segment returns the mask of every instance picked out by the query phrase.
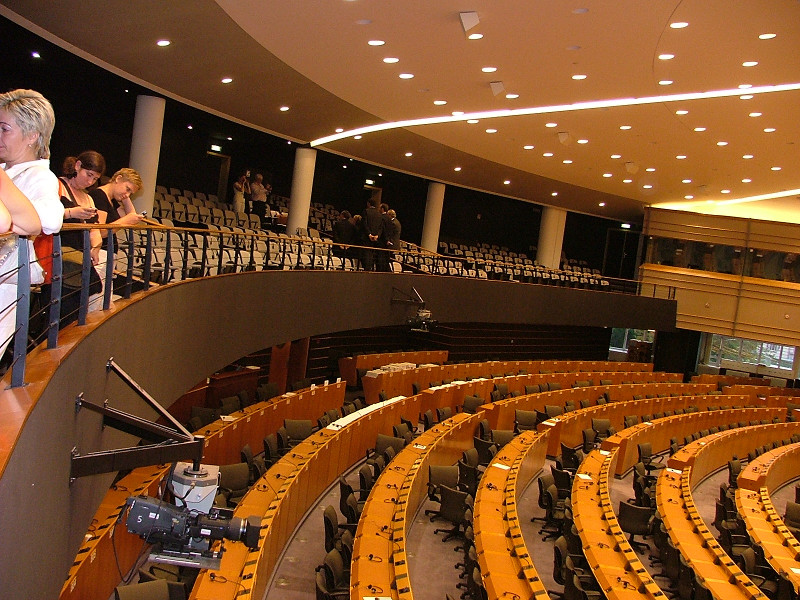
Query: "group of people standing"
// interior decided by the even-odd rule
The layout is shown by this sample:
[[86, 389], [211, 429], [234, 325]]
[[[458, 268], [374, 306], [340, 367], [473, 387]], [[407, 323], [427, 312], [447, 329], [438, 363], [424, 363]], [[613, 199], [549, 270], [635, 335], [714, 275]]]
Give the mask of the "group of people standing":
[[[48, 236], [61, 231], [63, 223], [115, 223], [122, 226], [137, 225], [143, 217], [134, 210], [131, 198], [142, 186], [141, 176], [132, 168], [119, 169], [103, 186], [95, 186], [105, 172], [105, 159], [96, 151], [86, 151], [75, 157], [69, 157], [63, 162], [61, 178], [50, 170], [50, 142], [55, 123], [54, 111], [49, 101], [35, 90], [17, 89], [0, 95], [0, 233], [10, 232], [37, 240], [25, 242], [23, 237], [5, 236], [0, 239], [0, 354], [5, 351], [13, 336], [15, 325], [15, 304], [17, 296], [18, 243], [30, 243], [31, 283], [49, 285], [52, 255], [47, 254]], [[63, 260], [80, 262], [85, 243], [82, 230], [64, 231], [62, 236]], [[91, 229], [89, 237], [92, 262], [96, 267], [105, 262], [104, 249], [108, 229]], [[97, 279], [101, 281], [106, 269], [95, 269]]]
[[375, 271], [390, 271], [390, 261], [394, 254], [392, 251], [400, 249], [401, 224], [397, 217], [396, 212], [383, 203], [379, 205], [376, 199], [372, 198], [368, 201], [363, 215], [351, 215], [348, 210], [342, 211], [333, 227], [334, 254], [343, 258], [360, 258], [362, 270]]
[[232, 205], [234, 212], [251, 213], [258, 215], [262, 225], [271, 217], [271, 211], [268, 202], [268, 198], [272, 190], [272, 186], [268, 183], [264, 184], [262, 173], [256, 173], [252, 182], [248, 179], [249, 172], [241, 175], [237, 181], [233, 185], [234, 192]]

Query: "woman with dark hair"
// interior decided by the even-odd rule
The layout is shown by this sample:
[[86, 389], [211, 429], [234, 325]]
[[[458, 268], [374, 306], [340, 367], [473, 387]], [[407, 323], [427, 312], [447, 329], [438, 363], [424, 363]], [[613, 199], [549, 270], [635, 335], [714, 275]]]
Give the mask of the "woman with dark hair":
[[[62, 203], [64, 207], [64, 224], [75, 223], [91, 224], [99, 222], [97, 209], [87, 189], [93, 186], [102, 175], [105, 169], [105, 160], [102, 155], [94, 151], [86, 151], [75, 157], [67, 157], [63, 164], [60, 191]], [[63, 230], [61, 234], [63, 260], [78, 264], [82, 264], [84, 247], [84, 230]], [[102, 245], [102, 236], [99, 229], [90, 229], [89, 234], [91, 263], [96, 267], [100, 264], [100, 252]], [[102, 285], [100, 290], [92, 290], [93, 294], [90, 298], [89, 311], [101, 309]], [[95, 269], [96, 276], [102, 281], [101, 271], [104, 275], [105, 268]]]

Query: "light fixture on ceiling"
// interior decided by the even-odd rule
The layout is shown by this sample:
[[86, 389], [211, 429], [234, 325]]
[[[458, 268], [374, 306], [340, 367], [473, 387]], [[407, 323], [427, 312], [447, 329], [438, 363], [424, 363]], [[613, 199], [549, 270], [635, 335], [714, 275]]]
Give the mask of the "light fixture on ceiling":
[[504, 93], [505, 89], [504, 85], [502, 81], [493, 81], [489, 83], [492, 92], [494, 96], [497, 96]]
[[167, 39], [161, 39], [156, 42], [157, 46], [162, 47], [166, 47], [170, 45], [171, 41]]
[[625, 168], [628, 173], [633, 174], [637, 173], [639, 169], [639, 165], [633, 161], [629, 161], [625, 163]]
[[226, 77], [221, 79], [221, 83], [225, 84], [229, 84], [232, 83], [233, 79], [230, 77]]
[[470, 31], [480, 24], [479, 15], [474, 11], [459, 12], [459, 16], [464, 33], [470, 39], [481, 39], [477, 37], [471, 37]]
[[565, 131], [561, 131], [557, 133], [558, 140], [561, 144], [567, 146], [572, 142], [572, 138], [569, 132]]

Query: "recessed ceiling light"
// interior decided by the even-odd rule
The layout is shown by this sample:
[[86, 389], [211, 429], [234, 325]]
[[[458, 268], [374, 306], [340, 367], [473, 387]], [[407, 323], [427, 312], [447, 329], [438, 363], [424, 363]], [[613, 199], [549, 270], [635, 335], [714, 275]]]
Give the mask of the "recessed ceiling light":
[[411, 79], [415, 76], [413, 74], [409, 73], [401, 73], [400, 75], [399, 73], [399, 78], [404, 79]]
[[676, 110], [675, 114], [678, 115], [684, 115], [688, 114], [689, 111], [685, 109], [679, 109], [681, 110]]
[[279, 110], [282, 112], [285, 112], [290, 110], [290, 107], [288, 106], [281, 106]]
[[455, 166], [454, 171], [459, 172], [463, 169], [460, 167], [456, 167]]
[[228, 141], [232, 141], [234, 139], [230, 136], [228, 136], [227, 139]]
[[[612, 173], [604, 173], [602, 176], [605, 178], [611, 178], [613, 176]], [[603, 204], [601, 203], [601, 205], [605, 205]]]
[[675, 82], [672, 80], [661, 80], [657, 83], [660, 84], [658, 85], [665, 86], [671, 85]]
[[497, 67], [484, 67], [480, 70], [485, 73], [492, 73], [497, 71]]
[[678, 155], [677, 154], [676, 159], [681, 160], [685, 159], [688, 157], [685, 155]]
[[647, 173], [648, 172], [654, 172], [657, 170], [653, 167], [649, 167], [645, 169]]
[[509, 180], [504, 180], [503, 183], [505, 185], [510, 185], [511, 183], [511, 181]]
[[409, 157], [413, 156], [413, 153], [411, 152], [406, 152], [405, 155], [405, 157]]
[[451, 114], [454, 116], [460, 116], [464, 114], [464, 112], [462, 111], [453, 111]]
[[693, 181], [690, 179], [684, 179], [683, 178], [682, 183], [687, 184], [691, 183]]
[[694, 198], [694, 196], [692, 195], [685, 195], [684, 197], [685, 199], [690, 200]]
[[484, 131], [489, 134], [497, 133], [497, 129], [493, 128], [489, 128]]
[[755, 156], [751, 154], [746, 154], [741, 157], [744, 159], [751, 159]]
[[534, 145], [526, 145], [522, 147], [524, 148], [522, 149], [526, 150], [530, 150], [534, 149]]
[[558, 192], [555, 191], [551, 193], [551, 196], [554, 197], [558, 196]]
[[359, 140], [362, 139], [363, 136], [361, 135], [355, 135], [354, 138], [355, 140]]
[[483, 34], [479, 33], [473, 33], [468, 36], [469, 41], [470, 40], [479, 40], [483, 38], [484, 37]]
[[620, 154], [613, 154], [609, 157], [613, 159], [617, 159], [621, 158], [621, 156]]
[[384, 40], [370, 40], [369, 42], [368, 40], [368, 45], [373, 46], [382, 46], [386, 43], [385, 42]]
[[629, 125], [623, 125], [618, 128], [621, 130], [630, 130], [632, 127]]
[[598, 203], [598, 206], [601, 207], [605, 207], [606, 205], [606, 203], [605, 202], [602, 202]]
[[757, 66], [759, 62], [755, 61], [746, 61], [742, 63], [743, 68], [744, 67], [750, 67]]
[[760, 112], [752, 112], [748, 114], [750, 115], [748, 116], [753, 117], [758, 117], [762, 116], [762, 113]]
[[475, 124], [479, 123], [479, 120], [477, 119], [468, 119], [466, 122], [469, 124]]
[[187, 124], [187, 129], [192, 130], [193, 128], [193, 127], [190, 123], [188, 126]]
[[384, 59], [383, 57], [383, 62], [387, 64], [394, 64], [399, 62], [399, 58], [395, 57], [385, 57]]
[[543, 152], [543, 157], [552, 157], [553, 155], [553, 153], [551, 152], [545, 152], [544, 154]]
[[340, 133], [344, 131], [344, 129], [342, 128], [336, 128], [335, 132], [338, 133]]
[[753, 98], [753, 95], [749, 94], [745, 94], [747, 95], [742, 95], [738, 97], [743, 100], [748, 100]]
[[752, 84], [740, 84], [738, 87], [738, 89], [748, 89], [753, 87]]
[[729, 189], [722, 189], [720, 192], [723, 194], [730, 194], [731, 192], [731, 190]]
[[631, 179], [625, 179], [624, 178], [623, 183], [632, 183], [633, 180]]
[[772, 169], [770, 170], [775, 171], [779, 171], [783, 168], [779, 166], [774, 166], [770, 168]]
[[694, 130], [696, 132], [702, 132], [706, 131], [707, 128], [705, 127], [695, 127]]
[[669, 53], [664, 53], [657, 56], [661, 60], [669, 60], [673, 59], [676, 55]]
[[583, 80], [587, 78], [587, 75], [583, 74], [576, 74], [571, 76], [571, 78], [574, 80]]
[[545, 124], [546, 127], [551, 128], [557, 127], [558, 124], [554, 122], [549, 122]]
[[434, 100], [434, 105], [441, 106], [446, 105], [448, 101], [444, 100]]
[[717, 146], [727, 146], [728, 144], [728, 142], [726, 141], [718, 141], [717, 144]]
[[587, 139], [578, 139], [577, 142], [579, 144], [588, 144], [589, 140]]
[[224, 77], [226, 78], [222, 78], [221, 81], [224, 84], [228, 84], [232, 82], [233, 80], [233, 79], [229, 77]]
[[652, 184], [644, 184], [642, 187], [645, 189], [652, 189]]
[[35, 59], [37, 59], [41, 58], [41, 56], [39, 52], [37, 51], [32, 51], [31, 53], [31, 57]]
[[505, 95], [506, 99], [515, 99], [519, 98], [519, 94], [513, 93], [509, 93]]
[[680, 29], [685, 28], [690, 24], [687, 22], [672, 22], [674, 23], [670, 23], [670, 28], [675, 29]]
[[167, 39], [161, 39], [156, 42], [157, 46], [162, 47], [166, 47], [170, 45], [171, 41]]
[[744, 178], [740, 181], [742, 181], [742, 183], [748, 183], [752, 182], [752, 179], [748, 178]]
[[561, 162], [564, 164], [572, 164], [573, 162], [573, 161], [569, 159], [565, 159]]
[[347, 165], [342, 165], [342, 168], [345, 169], [347, 168]]
[[776, 131], [777, 130], [773, 127], [767, 127], [769, 128], [764, 128], [763, 132], [764, 131], [766, 133], [771, 133]]
[[764, 40], [772, 39], [776, 37], [776, 34], [772, 33], [765, 33], [758, 35], [759, 39]]

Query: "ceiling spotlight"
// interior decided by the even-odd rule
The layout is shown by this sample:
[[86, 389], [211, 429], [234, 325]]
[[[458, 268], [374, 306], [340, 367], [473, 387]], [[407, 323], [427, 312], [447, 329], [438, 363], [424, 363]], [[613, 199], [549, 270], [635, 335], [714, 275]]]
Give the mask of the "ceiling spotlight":
[[505, 88], [502, 81], [493, 81], [489, 84], [492, 92], [495, 97], [505, 92]]
[[534, 149], [534, 146], [532, 145], [527, 145], [523, 146], [524, 151], [525, 150], [529, 150]]
[[667, 53], [663, 53], [657, 57], [661, 60], [669, 60], [673, 59], [675, 55], [673, 54]]
[[479, 120], [477, 119], [468, 119], [466, 122], [469, 124], [475, 124], [479, 123]]
[[627, 223], [622, 223], [620, 226], [621, 228], [626, 229], [631, 229], [631, 224]]
[[464, 114], [464, 112], [462, 111], [454, 111], [450, 114], [452, 114], [452, 116], [460, 116]]
[[358, 140], [362, 139], [363, 136], [361, 135], [355, 135], [353, 138], [353, 139]]
[[752, 112], [748, 114], [750, 115], [748, 116], [753, 117], [758, 117], [762, 116], [762, 113], [760, 112]]
[[661, 80], [657, 83], [660, 84], [658, 85], [665, 86], [671, 85], [675, 82], [672, 80]]
[[387, 64], [394, 64], [399, 62], [399, 58], [395, 57], [385, 57], [384, 59], [383, 57], [383, 62]]
[[687, 22], [674, 22], [670, 24], [670, 28], [675, 29], [680, 29], [688, 27], [689, 23]]
[[587, 139], [578, 139], [577, 142], [579, 144], [588, 144], [589, 140]]
[[766, 133], [771, 133], [776, 131], [776, 128], [772, 127], [767, 127], [769, 128], [764, 128], [763, 132], [764, 131]]
[[718, 141], [717, 144], [717, 146], [724, 146], [728, 145], [728, 142], [726, 141]]
[[544, 154], [543, 152], [543, 157], [551, 157], [555, 155], [551, 152], [545, 152]]
[[401, 73], [400, 75], [399, 73], [399, 78], [404, 79], [411, 79], [415, 76], [413, 74], [409, 73]]
[[226, 78], [222, 78], [221, 81], [224, 84], [228, 84], [232, 82], [234, 80], [230, 77], [224, 77]]
[[605, 202], [602, 202], [598, 203], [598, 206], [601, 207], [605, 207], [606, 205], [606, 203]]
[[745, 94], [747, 95], [742, 95], [738, 97], [743, 100], [748, 100], [753, 98], [753, 95], [751, 94]]
[[[602, 176], [605, 178], [610, 178], [614, 175], [611, 173], [604, 173]], [[601, 206], [604, 206], [604, 203], [601, 203]]]
[[469, 40], [479, 40], [483, 38], [483, 34], [479, 33], [472, 33], [467, 36]]
[[743, 68], [744, 67], [750, 67], [757, 66], [759, 62], [755, 61], [746, 61], [742, 63]]
[[702, 132], [706, 131], [707, 128], [705, 127], [695, 127], [694, 130], [696, 132]]
[[497, 67], [487, 66], [489, 67], [483, 67], [481, 70], [482, 72], [487, 73], [492, 73], [497, 71]]
[[279, 110], [282, 112], [285, 112], [290, 110], [290, 107], [288, 106], [281, 106]]
[[623, 125], [618, 128], [621, 130], [629, 130], [633, 127], [629, 125]]
[[463, 30], [466, 34], [472, 29], [478, 26], [480, 22], [477, 12], [473, 11], [466, 11], [461, 13], [460, 11], [459, 16]]
[[609, 157], [612, 159], [620, 159], [621, 157], [621, 155], [619, 154], [613, 154]]
[[765, 33], [758, 35], [759, 39], [764, 40], [772, 39], [776, 37], [776, 34], [772, 33]]
[[456, 167], [455, 166], [454, 171], [459, 172], [463, 169], [460, 167]]
[[39, 52], [37, 51], [32, 51], [31, 53], [31, 57], [35, 59], [37, 59], [41, 58], [41, 56]]
[[447, 101], [443, 100], [434, 100], [433, 104], [437, 106], [447, 105]]
[[553, 122], [549, 122], [544, 125], [548, 128], [553, 128], [557, 127], [557, 123]]
[[683, 178], [682, 183], [687, 184], [691, 183], [693, 181], [690, 179], [684, 179]]
[[633, 180], [631, 179], [623, 179], [623, 183], [624, 183], [628, 184], [633, 182]]
[[645, 189], [652, 189], [652, 184], [644, 184], [642, 187]]
[[511, 181], [509, 180], [504, 180], [503, 183], [505, 185], [510, 185], [511, 183]]
[[381, 46], [385, 45], [385, 41], [381, 40], [369, 40], [367, 45], [374, 46]]
[[551, 196], [554, 197], [558, 196], [558, 192], [555, 191], [551, 193]]
[[336, 128], [335, 132], [338, 133], [340, 133], [344, 131], [344, 129], [342, 128]]
[[170, 45], [171, 41], [167, 39], [161, 39], [156, 42], [157, 46], [162, 47], [166, 47]]
[[187, 129], [192, 130], [193, 128], [193, 127], [190, 123], [188, 126], [187, 124]]
[[506, 99], [515, 99], [519, 98], [519, 94], [513, 93], [509, 93], [505, 95]]
[[413, 156], [413, 153], [411, 152], [406, 152], [405, 155], [405, 157], [409, 157]]
[[497, 133], [497, 129], [493, 128], [489, 128], [485, 130], [486, 133], [491, 134]]
[[653, 167], [649, 167], [644, 170], [647, 172], [654, 172], [657, 170]]
[[750, 159], [754, 158], [754, 155], [750, 154], [746, 154], [741, 157], [744, 159]]
[[685, 155], [676, 155], [676, 159], [681, 160], [683, 160], [687, 158], [687, 156]]
[[564, 164], [571, 164], [574, 162], [570, 159], [566, 159], [561, 162]]
[[748, 183], [752, 182], [752, 179], [748, 178], [744, 178], [740, 181], [742, 181], [742, 183]]
[[583, 74], [576, 74], [571, 77], [574, 80], [585, 80], [587, 77], [587, 75]]

